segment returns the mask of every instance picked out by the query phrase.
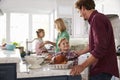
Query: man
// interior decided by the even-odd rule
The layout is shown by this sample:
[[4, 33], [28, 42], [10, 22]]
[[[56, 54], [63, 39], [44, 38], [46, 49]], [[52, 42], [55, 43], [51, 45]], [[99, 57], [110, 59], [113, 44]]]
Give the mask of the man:
[[80, 51], [75, 51], [80, 55], [84, 54], [88, 52], [90, 52], [90, 56], [81, 64], [73, 67], [70, 73], [72, 75], [79, 75], [85, 68], [90, 66], [89, 75], [90, 79], [88, 80], [111, 80], [111, 78], [113, 75], [117, 77], [119, 77], [119, 75], [117, 63], [117, 58], [116, 54], [114, 38], [112, 26], [109, 20], [105, 15], [100, 13], [96, 10], [95, 9], [95, 4], [93, 0], [77, 0], [77, 3], [76, 1], [75, 5], [78, 10], [80, 14], [84, 19], [84, 20], [88, 20], [89, 24], [90, 24], [89, 39], [89, 44], [85, 49]]

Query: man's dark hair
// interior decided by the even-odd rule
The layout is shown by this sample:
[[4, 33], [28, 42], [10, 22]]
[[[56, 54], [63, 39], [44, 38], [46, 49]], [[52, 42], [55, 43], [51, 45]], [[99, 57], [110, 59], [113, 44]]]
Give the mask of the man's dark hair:
[[79, 9], [83, 8], [82, 7], [82, 6], [86, 8], [88, 10], [95, 9], [95, 4], [94, 0], [77, 0], [76, 4], [75, 2], [75, 7]]

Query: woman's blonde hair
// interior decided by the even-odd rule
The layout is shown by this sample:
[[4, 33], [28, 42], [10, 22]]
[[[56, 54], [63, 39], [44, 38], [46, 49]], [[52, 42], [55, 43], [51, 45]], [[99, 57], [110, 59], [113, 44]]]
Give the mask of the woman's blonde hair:
[[62, 32], [66, 30], [66, 26], [62, 18], [59, 18], [57, 19], [53, 22], [57, 25], [56, 26], [60, 32]]

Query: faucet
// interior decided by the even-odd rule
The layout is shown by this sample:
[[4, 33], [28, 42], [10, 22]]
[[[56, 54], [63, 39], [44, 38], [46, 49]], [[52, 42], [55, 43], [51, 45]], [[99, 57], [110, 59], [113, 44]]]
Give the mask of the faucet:
[[26, 39], [26, 54], [27, 56], [29, 51], [28, 50], [28, 44], [33, 42], [35, 40], [39, 38], [33, 38], [35, 39], [28, 41], [30, 40]]

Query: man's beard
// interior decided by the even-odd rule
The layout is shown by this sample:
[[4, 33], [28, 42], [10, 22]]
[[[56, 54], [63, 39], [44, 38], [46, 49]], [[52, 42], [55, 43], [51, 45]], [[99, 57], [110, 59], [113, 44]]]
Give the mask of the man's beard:
[[88, 21], [86, 20], [88, 19], [84, 18], [85, 21]]

